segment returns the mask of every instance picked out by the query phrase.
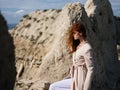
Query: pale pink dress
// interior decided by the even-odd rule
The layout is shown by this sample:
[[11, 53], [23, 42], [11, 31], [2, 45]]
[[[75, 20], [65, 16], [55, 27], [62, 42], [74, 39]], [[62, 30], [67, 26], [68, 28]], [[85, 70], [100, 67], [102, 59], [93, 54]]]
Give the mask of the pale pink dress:
[[67, 79], [62, 80], [54, 83], [50, 85], [50, 86], [49, 90], [90, 90], [91, 82], [92, 78], [93, 74], [92, 76], [93, 70], [94, 65], [93, 67], [92, 49], [89, 43], [87, 43], [83, 45], [83, 46], [76, 50], [77, 51], [73, 53], [73, 61], [74, 71], [74, 75], [73, 75], [74, 77]]
[[92, 49], [89, 43], [84, 44], [83, 46], [76, 50], [77, 51], [73, 53], [73, 60], [74, 72], [74, 76], [72, 78], [72, 90], [90, 90], [91, 82], [93, 74], [93, 66], [94, 68], [93, 64], [92, 51]]

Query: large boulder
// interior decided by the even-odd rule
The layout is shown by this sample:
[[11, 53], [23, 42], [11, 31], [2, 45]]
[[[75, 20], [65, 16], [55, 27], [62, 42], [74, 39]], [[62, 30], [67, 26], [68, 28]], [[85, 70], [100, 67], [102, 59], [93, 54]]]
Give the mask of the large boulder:
[[96, 90], [97, 87], [98, 89], [97, 90], [116, 90], [116, 86], [118, 86], [118, 83], [116, 83], [120, 80], [118, 79], [120, 76], [120, 61], [118, 61], [117, 50], [116, 51], [117, 43], [117, 37], [115, 25], [115, 21], [114, 19], [112, 10], [111, 5], [108, 0], [87, 0], [86, 4], [85, 5], [85, 9], [89, 18], [89, 19], [91, 23], [92, 29], [94, 32], [95, 36], [94, 38], [90, 38], [92, 42], [91, 44], [94, 46], [94, 52], [96, 67], [94, 74], [95, 74], [93, 82], [94, 86], [92, 90]]
[[[64, 39], [67, 29], [68, 31], [69, 24], [70, 26], [67, 16], [64, 16], [67, 14], [60, 14], [64, 12], [61, 12], [61, 10], [46, 10], [42, 11], [38, 10], [34, 12], [33, 12], [28, 15], [24, 16], [24, 17], [21, 21], [15, 28], [11, 33], [13, 35], [16, 48], [15, 52], [16, 54], [16, 62], [18, 73], [17, 78], [20, 79], [26, 78], [27, 79], [36, 79], [41, 78], [41, 80], [47, 80], [51, 82], [59, 80], [63, 78], [67, 75], [69, 71], [69, 67], [70, 67], [72, 62], [71, 57], [71, 55], [68, 55], [68, 48], [66, 47], [65, 40], [67, 39]], [[65, 22], [64, 18], [66, 18], [67, 19]]]
[[14, 86], [16, 78], [16, 72], [15, 61], [14, 46], [13, 39], [9, 33], [8, 32], [7, 23], [1, 13], [0, 14], [0, 90], [13, 90], [14, 88]]

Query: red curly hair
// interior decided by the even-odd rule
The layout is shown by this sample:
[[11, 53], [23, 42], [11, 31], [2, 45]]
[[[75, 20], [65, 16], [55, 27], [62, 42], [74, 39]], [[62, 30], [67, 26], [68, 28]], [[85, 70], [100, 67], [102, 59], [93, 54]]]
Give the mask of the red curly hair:
[[80, 33], [82, 33], [83, 37], [86, 38], [86, 31], [84, 25], [81, 23], [73, 23], [69, 32], [68, 45], [70, 47], [71, 53], [75, 52], [77, 48], [77, 47], [80, 43], [80, 41], [78, 40], [74, 40], [73, 34], [75, 30], [76, 31]]

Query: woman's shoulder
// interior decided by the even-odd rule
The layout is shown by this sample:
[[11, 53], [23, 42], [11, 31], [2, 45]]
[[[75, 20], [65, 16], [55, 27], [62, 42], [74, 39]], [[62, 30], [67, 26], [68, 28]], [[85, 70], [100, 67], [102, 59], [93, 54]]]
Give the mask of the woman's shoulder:
[[83, 53], [83, 54], [91, 50], [92, 48], [90, 44], [91, 43], [86, 42], [88, 43], [86, 43], [80, 48], [73, 53], [73, 54], [76, 53]]
[[91, 46], [90, 43], [87, 42], [84, 47], [84, 52], [87, 52], [93, 48]]
[[87, 42], [85, 45], [86, 50], [87, 49], [91, 49], [92, 48], [90, 43]]

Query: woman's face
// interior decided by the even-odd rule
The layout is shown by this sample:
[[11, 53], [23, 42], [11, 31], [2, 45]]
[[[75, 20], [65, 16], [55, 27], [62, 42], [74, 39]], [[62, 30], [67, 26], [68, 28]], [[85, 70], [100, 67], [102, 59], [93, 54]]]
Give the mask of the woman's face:
[[76, 40], [80, 38], [82, 34], [77, 31], [74, 31], [73, 34], [73, 38]]

